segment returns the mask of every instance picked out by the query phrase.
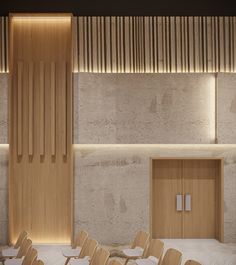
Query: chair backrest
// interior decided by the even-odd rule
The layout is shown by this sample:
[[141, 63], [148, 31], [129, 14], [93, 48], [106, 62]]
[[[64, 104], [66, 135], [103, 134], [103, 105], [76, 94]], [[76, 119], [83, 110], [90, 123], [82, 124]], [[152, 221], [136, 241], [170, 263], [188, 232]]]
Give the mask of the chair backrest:
[[109, 258], [110, 254], [111, 253], [107, 250], [103, 248], [98, 248], [100, 249], [97, 249], [91, 261], [90, 265], [106, 265], [107, 262]]
[[198, 262], [193, 260], [189, 260], [185, 262], [185, 265], [202, 265]]
[[98, 245], [98, 242], [96, 240], [89, 238], [88, 238], [82, 248], [80, 253], [79, 258], [84, 258], [85, 256], [89, 256], [90, 258], [91, 260], [95, 252]]
[[112, 259], [109, 263], [108, 265], [124, 265], [121, 263], [122, 262], [116, 259]]
[[74, 248], [76, 247], [80, 247], [82, 248], [84, 244], [88, 237], [88, 233], [84, 230], [81, 230], [79, 233], [73, 246]]
[[28, 234], [24, 229], [19, 235], [17, 240], [14, 246], [15, 249], [19, 248], [23, 242], [23, 241], [28, 235]]
[[150, 256], [152, 256], [156, 257], [160, 262], [163, 252], [164, 248], [164, 244], [161, 240], [157, 239], [152, 239], [148, 245], [146, 250], [144, 254], [144, 257], [147, 258]]
[[32, 245], [32, 241], [28, 238], [29, 239], [24, 240], [21, 246], [20, 247], [20, 248], [17, 254], [16, 258], [23, 258], [21, 257], [25, 256], [29, 249]]
[[35, 259], [32, 265], [44, 265], [44, 262], [40, 260]]
[[179, 265], [181, 264], [182, 254], [182, 253], [175, 249], [170, 248], [170, 249], [167, 250], [163, 258], [161, 265]]
[[136, 236], [131, 246], [133, 248], [137, 247], [138, 246], [144, 249], [145, 249], [149, 241], [150, 235], [150, 234], [144, 231], [139, 231]]
[[37, 250], [32, 247], [30, 247], [30, 248], [25, 256], [25, 258], [23, 260], [22, 265], [32, 265], [35, 259], [36, 261], [37, 257]]

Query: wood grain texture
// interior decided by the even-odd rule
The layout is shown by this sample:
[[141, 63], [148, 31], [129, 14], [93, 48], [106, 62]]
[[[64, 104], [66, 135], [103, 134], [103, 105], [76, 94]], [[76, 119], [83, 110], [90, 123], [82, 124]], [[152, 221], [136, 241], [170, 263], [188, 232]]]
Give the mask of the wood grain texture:
[[[151, 192], [150, 199], [152, 212], [150, 216], [151, 230], [153, 237], [158, 238], [216, 238], [222, 242], [224, 238], [224, 232], [223, 185], [223, 159], [207, 158], [152, 158], [150, 166], [152, 167], [150, 179], [151, 183]], [[183, 211], [177, 212], [175, 208], [175, 198], [176, 194], [182, 194], [184, 197], [187, 193], [191, 195], [191, 211], [187, 211], [183, 196]], [[171, 229], [175, 231], [173, 233]]]
[[[144, 17], [73, 17], [73, 46], [74, 51], [73, 70], [81, 72], [123, 72], [128, 73], [133, 72], [137, 73], [186, 72], [236, 72], [236, 17], [225, 17], [210, 16], [204, 17]], [[8, 18], [4, 17], [0, 17], [0, 72], [4, 72], [8, 71]]]
[[[72, 197], [73, 183], [72, 178], [73, 174], [72, 143], [72, 23], [70, 15], [58, 15], [34, 16], [26, 15], [12, 15], [10, 19], [10, 34], [11, 38], [10, 61], [10, 122], [9, 192], [9, 229], [10, 241], [14, 242], [19, 233], [23, 229], [27, 230], [35, 243], [70, 243], [72, 231]], [[22, 147], [18, 150], [18, 141], [22, 137]]]
[[[235, 70], [235, 17], [193, 17], [89, 17], [79, 17], [78, 22], [78, 47], [74, 47], [76, 54], [78, 51], [78, 72], [115, 72], [138, 73], [149, 72], [153, 73], [170, 72], [174, 73], [179, 72], [234, 72]], [[91, 28], [92, 34], [84, 34], [85, 31]], [[86, 67], [86, 63], [89, 58], [90, 68]], [[86, 48], [80, 49], [85, 43], [90, 52]], [[104, 24], [101, 28], [101, 20]], [[103, 45], [107, 47], [102, 49]]]
[[29, 155], [33, 155], [33, 119], [34, 115], [33, 110], [33, 62], [29, 62], [29, 85], [29, 89], [28, 93], [29, 97], [29, 103], [28, 101], [29, 107], [29, 112], [28, 110], [29, 116], [29, 122], [28, 126], [29, 130], [28, 132], [29, 134]]

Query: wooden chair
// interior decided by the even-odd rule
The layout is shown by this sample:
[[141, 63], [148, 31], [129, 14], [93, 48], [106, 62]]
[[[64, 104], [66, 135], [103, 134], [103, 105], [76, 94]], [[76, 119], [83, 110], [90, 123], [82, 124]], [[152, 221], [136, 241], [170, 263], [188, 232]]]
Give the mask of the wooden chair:
[[98, 242], [96, 240], [88, 238], [85, 243], [81, 250], [79, 257], [75, 258], [72, 260], [70, 260], [70, 264], [83, 265], [88, 265], [93, 258], [94, 255], [98, 245]]
[[109, 265], [124, 265], [121, 263], [122, 262], [116, 259], [112, 259], [108, 264]]
[[19, 251], [16, 257], [17, 258], [21, 258], [25, 256], [26, 256], [26, 255], [28, 251], [32, 246], [32, 240], [28, 238], [29, 239], [26, 239], [19, 249]]
[[167, 250], [163, 258], [161, 265], [180, 265], [181, 263], [182, 257], [182, 253], [175, 249], [170, 248], [170, 249]]
[[34, 265], [44, 265], [44, 262], [40, 260], [35, 259], [33, 263], [31, 264]]
[[24, 229], [19, 235], [17, 240], [14, 246], [14, 249], [18, 249], [21, 245], [25, 237], [26, 239], [28, 235], [28, 234]]
[[86, 231], [82, 230], [81, 230], [78, 235], [76, 240], [72, 246], [72, 248], [66, 249], [62, 251], [63, 256], [67, 258], [66, 259], [65, 265], [67, 265], [71, 258], [79, 257], [81, 250], [85, 243], [88, 237], [88, 233]]
[[23, 259], [22, 258], [18, 258], [10, 259], [6, 260], [5, 265], [32, 265], [32, 264], [37, 257], [37, 250], [31, 247], [30, 247]]
[[17, 240], [15, 245], [12, 247], [7, 248], [2, 250], [2, 257], [5, 258], [11, 258], [16, 257], [20, 247], [24, 242], [27, 238], [27, 233], [26, 231], [22, 231], [19, 236]]
[[110, 255], [109, 251], [103, 248], [98, 248], [100, 249], [97, 249], [94, 255], [92, 261], [91, 259], [90, 265], [106, 265], [107, 262], [109, 258], [109, 254]]
[[189, 260], [185, 262], [185, 265], [202, 265], [198, 262], [193, 260]]
[[142, 257], [149, 241], [150, 235], [150, 234], [144, 231], [139, 231], [136, 236], [134, 240], [131, 245], [131, 248], [129, 249], [125, 249], [122, 251], [126, 259], [124, 265], [126, 265], [129, 260], [132, 259], [136, 259]]
[[164, 248], [164, 243], [161, 241], [157, 239], [152, 239], [150, 243], [148, 245], [145, 251], [142, 259], [138, 259], [134, 262], [139, 265], [150, 265], [157, 264], [155, 265], [161, 264], [161, 260]]

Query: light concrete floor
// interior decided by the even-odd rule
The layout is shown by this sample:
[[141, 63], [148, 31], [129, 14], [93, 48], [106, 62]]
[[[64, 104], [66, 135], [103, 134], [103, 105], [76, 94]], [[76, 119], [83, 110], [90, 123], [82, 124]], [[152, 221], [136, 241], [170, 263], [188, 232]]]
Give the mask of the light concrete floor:
[[[184, 240], [182, 239], [164, 239], [165, 247], [165, 251], [169, 248], [175, 248], [183, 253], [183, 257], [182, 264], [189, 259], [194, 259], [199, 262], [203, 265], [236, 265], [236, 244], [222, 244], [215, 240], [189, 239]], [[43, 260], [45, 265], [64, 265], [65, 259], [61, 253], [62, 249], [68, 248], [68, 246], [62, 245], [38, 245], [34, 247], [38, 250], [38, 255], [39, 259]], [[108, 250], [116, 248], [119, 249], [123, 248], [123, 246], [119, 246], [113, 247], [109, 246], [105, 246]], [[130, 265], [134, 265], [134, 262], [131, 262]]]

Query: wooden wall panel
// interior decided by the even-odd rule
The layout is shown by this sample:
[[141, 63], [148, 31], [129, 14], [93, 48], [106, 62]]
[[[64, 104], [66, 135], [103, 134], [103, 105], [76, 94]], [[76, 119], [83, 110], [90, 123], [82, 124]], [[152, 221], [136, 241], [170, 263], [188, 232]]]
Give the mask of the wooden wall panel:
[[[135, 73], [202, 72], [236, 72], [236, 17], [218, 17], [214, 16], [202, 17], [140, 17], [73, 17], [73, 43], [74, 51], [73, 70], [76, 72], [94, 72], [101, 73], [105, 72], [122, 73]], [[0, 72], [8, 72], [8, 18], [0, 17]]]
[[13, 14], [10, 18], [10, 36], [11, 40], [10, 55], [10, 78], [11, 82], [10, 93], [10, 125], [9, 192], [9, 225], [10, 241], [14, 242], [20, 231], [26, 229], [35, 243], [69, 243], [71, 238], [72, 222], [72, 165], [73, 161], [72, 154], [72, 45], [72, 19], [70, 15], [22, 16]]
[[[144, 73], [150, 73], [203, 72], [234, 72], [236, 63], [235, 59], [236, 49], [235, 41], [236, 37], [235, 27], [236, 29], [235, 17], [81, 17], [77, 18], [78, 30], [74, 33], [79, 35], [77, 45], [73, 48], [79, 55], [75, 59], [78, 63], [77, 67], [75, 71], [83, 72]], [[101, 43], [105, 43], [106, 48], [102, 49]], [[103, 27], [101, 27], [101, 21], [103, 21]], [[86, 65], [89, 60], [89, 67]]]

